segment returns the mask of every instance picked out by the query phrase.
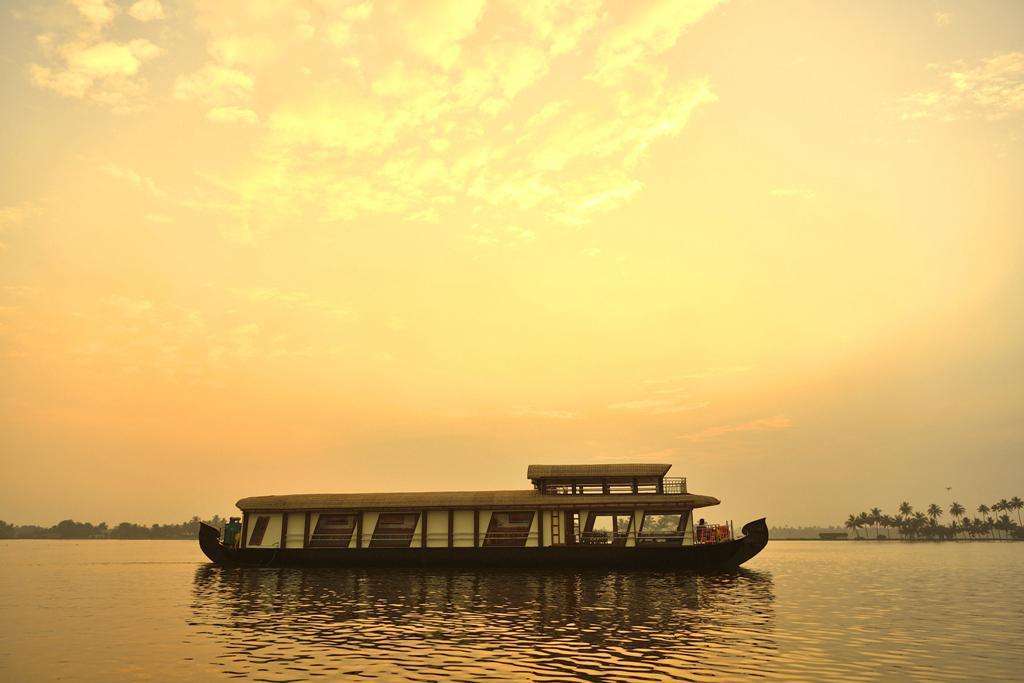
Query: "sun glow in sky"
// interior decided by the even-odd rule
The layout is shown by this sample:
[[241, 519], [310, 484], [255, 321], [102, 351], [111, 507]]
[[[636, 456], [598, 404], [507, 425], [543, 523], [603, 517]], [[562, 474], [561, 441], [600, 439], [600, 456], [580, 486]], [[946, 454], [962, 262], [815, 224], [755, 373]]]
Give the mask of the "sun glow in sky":
[[1018, 2], [765, 2], [544, 0], [354, 1], [17, 0], [4, 5], [0, 31], [3, 154], [0, 225], [0, 517], [9, 521], [176, 521], [193, 514], [226, 514], [240, 496], [288, 492], [520, 488], [529, 462], [671, 462], [693, 491], [722, 498], [721, 516], [784, 523], [840, 522], [850, 510], [910, 500], [947, 503], [945, 485], [967, 501], [1019, 495], [1024, 484], [1023, 268], [1024, 5]]

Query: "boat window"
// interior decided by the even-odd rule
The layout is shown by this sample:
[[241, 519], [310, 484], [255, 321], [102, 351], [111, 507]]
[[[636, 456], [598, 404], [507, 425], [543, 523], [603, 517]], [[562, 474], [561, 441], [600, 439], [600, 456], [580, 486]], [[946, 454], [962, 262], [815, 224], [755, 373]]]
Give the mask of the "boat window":
[[419, 519], [420, 513], [380, 513], [370, 543], [370, 548], [382, 548], [409, 547]]
[[521, 547], [525, 546], [533, 522], [534, 512], [494, 512], [491, 516], [486, 533], [483, 545], [487, 547]]
[[686, 528], [689, 512], [682, 513], [658, 514], [645, 514], [637, 541], [641, 545], [681, 545]]
[[624, 545], [628, 537], [632, 512], [614, 512], [612, 513], [593, 513], [589, 515], [586, 525], [581, 535], [581, 543], [589, 545], [599, 545], [603, 544]]
[[269, 524], [269, 516], [257, 516], [249, 541], [249, 545], [254, 546], [258, 546], [262, 545], [265, 533]]
[[356, 524], [356, 514], [320, 514], [312, 535], [308, 543], [308, 547], [347, 547], [350, 543]]

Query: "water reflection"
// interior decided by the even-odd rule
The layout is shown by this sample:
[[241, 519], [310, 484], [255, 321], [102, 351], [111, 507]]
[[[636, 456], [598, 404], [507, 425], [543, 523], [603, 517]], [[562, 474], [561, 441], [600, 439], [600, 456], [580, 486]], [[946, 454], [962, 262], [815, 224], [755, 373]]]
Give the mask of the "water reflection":
[[196, 570], [193, 587], [191, 628], [218, 648], [218, 662], [227, 674], [269, 680], [289, 680], [318, 675], [418, 680], [497, 680], [515, 678], [574, 680], [698, 680], [726, 675], [755, 674], [776, 656], [773, 580], [769, 573], [747, 570], [709, 575], [547, 570], [530, 572], [327, 569], [238, 570], [205, 565]]

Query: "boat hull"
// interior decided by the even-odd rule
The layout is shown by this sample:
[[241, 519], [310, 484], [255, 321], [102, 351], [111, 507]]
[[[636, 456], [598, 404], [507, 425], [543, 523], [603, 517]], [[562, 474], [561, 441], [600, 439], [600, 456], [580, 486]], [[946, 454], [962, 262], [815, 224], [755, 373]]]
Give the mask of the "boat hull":
[[532, 567], [599, 567], [629, 569], [657, 569], [710, 570], [736, 568], [756, 555], [767, 545], [769, 534], [764, 518], [745, 524], [740, 538], [726, 542], [675, 547], [635, 547], [580, 545], [510, 548], [449, 548], [273, 549], [239, 549], [223, 547], [219, 531], [205, 524], [201, 526], [199, 538], [201, 549], [211, 561], [222, 566], [275, 567], [295, 566], [323, 567], [338, 566], [417, 567], [456, 566]]

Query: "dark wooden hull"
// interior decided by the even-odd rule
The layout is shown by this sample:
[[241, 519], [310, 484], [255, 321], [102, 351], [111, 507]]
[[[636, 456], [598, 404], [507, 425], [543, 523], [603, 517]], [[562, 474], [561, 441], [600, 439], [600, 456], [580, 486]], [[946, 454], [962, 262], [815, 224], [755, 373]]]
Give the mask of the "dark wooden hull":
[[198, 540], [205, 555], [214, 563], [223, 566], [271, 567], [294, 566], [377, 566], [381, 567], [456, 566], [539, 567], [598, 567], [632, 569], [658, 569], [709, 570], [735, 568], [752, 558], [766, 546], [769, 536], [766, 522], [764, 518], [745, 524], [740, 538], [727, 542], [677, 547], [638, 547], [577, 545], [525, 548], [436, 548], [286, 549], [239, 549], [223, 547], [218, 529], [202, 524]]

